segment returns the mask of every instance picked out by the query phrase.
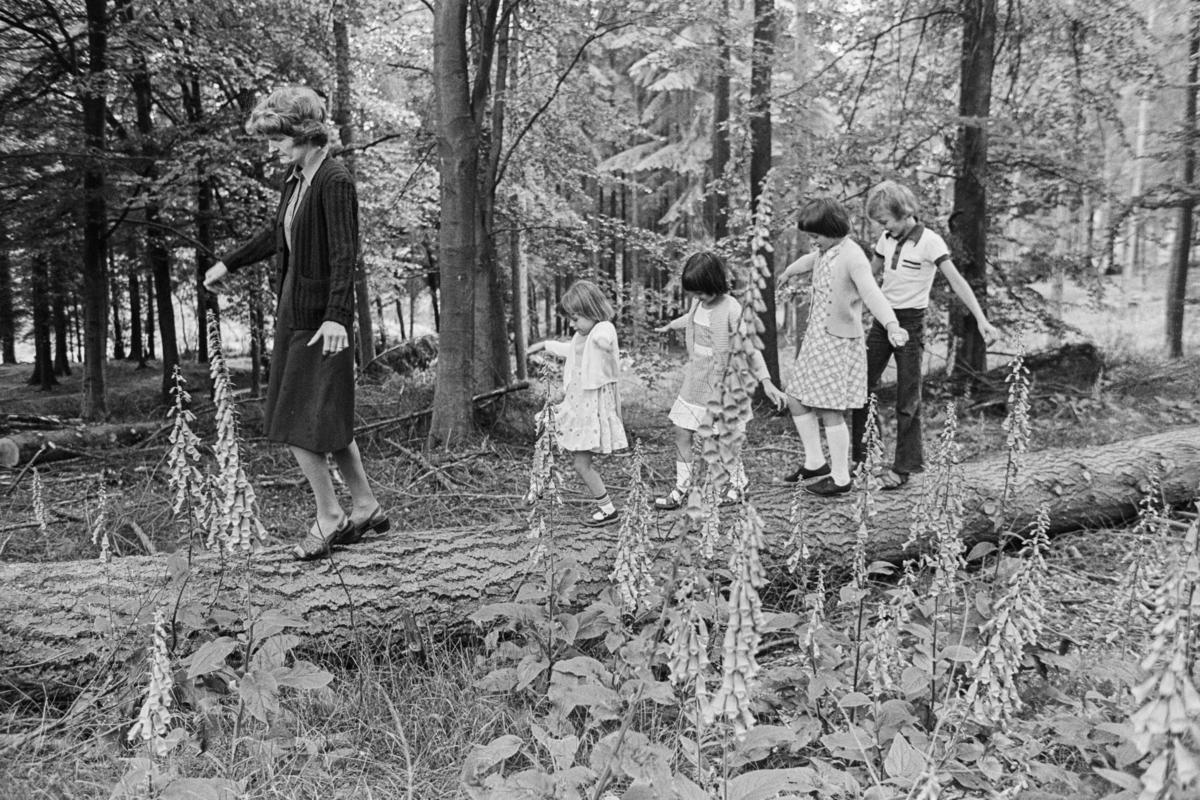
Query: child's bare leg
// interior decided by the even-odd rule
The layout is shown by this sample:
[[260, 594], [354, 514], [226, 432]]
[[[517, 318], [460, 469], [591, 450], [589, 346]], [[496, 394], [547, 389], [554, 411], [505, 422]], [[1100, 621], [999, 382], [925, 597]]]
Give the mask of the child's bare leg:
[[593, 453], [584, 451], [580, 451], [573, 454], [573, 467], [594, 498], [606, 495], [606, 488], [602, 478], [593, 466]]
[[674, 439], [676, 447], [675, 478], [675, 485], [671, 493], [665, 497], [655, 499], [655, 505], [660, 508], [674, 508], [681, 504], [684, 488], [691, 482], [692, 468], [692, 454], [693, 432], [675, 425], [674, 432]]
[[593, 453], [584, 451], [574, 452], [573, 463], [575, 470], [587, 487], [598, 506], [598, 510], [592, 517], [593, 522], [599, 522], [611, 517], [615, 512], [615, 507], [606, 489], [603, 479], [593, 465]]

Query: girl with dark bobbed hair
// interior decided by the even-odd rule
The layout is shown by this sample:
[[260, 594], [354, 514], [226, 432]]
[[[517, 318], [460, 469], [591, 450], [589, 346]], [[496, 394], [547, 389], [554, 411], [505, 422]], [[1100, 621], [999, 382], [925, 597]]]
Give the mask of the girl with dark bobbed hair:
[[[349, 344], [354, 315], [354, 280], [359, 248], [358, 207], [355, 185], [345, 165], [330, 156], [326, 108], [323, 99], [308, 86], [287, 86], [276, 89], [255, 106], [245, 127], [248, 133], [265, 137], [270, 150], [287, 166], [287, 175], [275, 217], [259, 233], [212, 266], [205, 274], [205, 287], [215, 291], [230, 272], [272, 256], [276, 257], [275, 285], [278, 295], [275, 336], [263, 421], [266, 438], [289, 446], [309, 483], [317, 506], [315, 519], [293, 551], [296, 558], [308, 561], [328, 554], [334, 545], [353, 544], [369, 531], [385, 532], [391, 525], [369, 484], [354, 436], [354, 356]], [[331, 453], [351, 494], [350, 513], [343, 510], [330, 476], [326, 455]]]

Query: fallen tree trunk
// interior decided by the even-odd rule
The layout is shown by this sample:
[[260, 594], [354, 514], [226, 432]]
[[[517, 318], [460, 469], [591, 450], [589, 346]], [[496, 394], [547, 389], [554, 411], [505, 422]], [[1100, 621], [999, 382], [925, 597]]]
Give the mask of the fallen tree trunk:
[[[277, 610], [307, 620], [310, 641], [335, 648], [359, 634], [377, 642], [399, 634], [401, 615], [411, 611], [433, 628], [457, 627], [483, 603], [512, 598], [523, 583], [541, 580], [541, 571], [530, 564], [531, 543], [521, 514], [509, 526], [397, 532], [338, 552], [333, 560], [308, 565], [292, 561], [284, 546], [274, 547], [239, 563], [224, 563], [214, 555], [200, 555], [187, 570], [179, 557], [170, 565], [165, 557], [127, 557], [109, 563], [79, 562], [0, 564], [0, 691], [67, 692], [145, 645], [148, 621], [157, 605], [167, 606], [186, 628], [206, 625], [228, 628], [244, 617], [248, 595], [256, 608]], [[1001, 529], [1026, 530], [1043, 503], [1049, 508], [1052, 532], [1115, 524], [1134, 515], [1138, 501], [1157, 482], [1167, 503], [1182, 503], [1195, 497], [1200, 486], [1200, 428], [1192, 427], [1100, 447], [1030, 453], [1015, 484], [1008, 524], [1002, 524], [1000, 503], [1005, 471], [1004, 457], [963, 464], [963, 533], [968, 547], [979, 541], [996, 541]], [[618, 526], [591, 530], [577, 523], [578, 512], [567, 510], [554, 528], [556, 560], [571, 559], [580, 566], [579, 593], [584, 600], [608, 584]], [[811, 556], [834, 566], [845, 566], [857, 530], [855, 495], [833, 500], [802, 495], [801, 510]], [[871, 559], [900, 560], [923, 486], [919, 475], [904, 490], [878, 494], [869, 543]], [[763, 518], [767, 533], [766, 569], [779, 574], [786, 559], [793, 488], [767, 487], [753, 491], [752, 501]], [[681, 513], [657, 515], [657, 560], [665, 564], [677, 549], [674, 543], [685, 527]]]
[[163, 427], [163, 423], [126, 423], [75, 427], [52, 430], [27, 431], [0, 438], [0, 467], [12, 468], [37, 456], [37, 464], [77, 457], [86, 451], [117, 446], [128, 446], [141, 442]]

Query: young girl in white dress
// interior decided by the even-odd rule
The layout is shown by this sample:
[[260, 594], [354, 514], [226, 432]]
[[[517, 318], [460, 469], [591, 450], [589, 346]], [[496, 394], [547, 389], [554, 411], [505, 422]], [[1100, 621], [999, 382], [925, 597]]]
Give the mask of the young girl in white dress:
[[[655, 508], [674, 509], [682, 505], [692, 474], [693, 437], [709, 418], [708, 402], [719, 397], [731, 350], [731, 341], [742, 312], [741, 304], [729, 294], [729, 284], [725, 265], [718, 255], [702, 251], [689, 257], [682, 271], [681, 282], [683, 290], [694, 295], [695, 299], [688, 312], [655, 330], [661, 332], [684, 329], [689, 359], [684, 370], [683, 382], [668, 416], [674, 426], [677, 452], [675, 486], [667, 495], [655, 499]], [[755, 378], [762, 381], [769, 399], [781, 405], [785, 396], [770, 382], [768, 370], [761, 353], [755, 350], [750, 360], [750, 369]], [[720, 506], [740, 502], [748, 483], [740, 456], [732, 472], [731, 484], [720, 502]]]
[[589, 526], [602, 526], [616, 521], [619, 515], [593, 462], [594, 454], [605, 454], [626, 448], [628, 443], [620, 415], [619, 378], [619, 350], [616, 330], [611, 321], [616, 311], [595, 282], [583, 280], [574, 283], [563, 296], [560, 304], [575, 331], [571, 342], [547, 340], [531, 345], [527, 352], [531, 355], [543, 350], [565, 360], [564, 377], [564, 400], [556, 407], [557, 441], [562, 449], [572, 452], [574, 469], [595, 498], [597, 509], [582, 523]]
[[[886, 331], [889, 341], [896, 347], [902, 347], [909, 338], [875, 281], [865, 251], [849, 238], [850, 224], [848, 212], [835, 200], [823, 198], [810, 201], [799, 211], [798, 228], [811, 236], [815, 250], [788, 266], [778, 279], [780, 285], [800, 274], [812, 272], [812, 303], [805, 335], [796, 359], [796, 367], [786, 385], [787, 403], [804, 449], [804, 463], [784, 479], [792, 482], [820, 477], [820, 481], [806, 484], [805, 490], [821, 496], [839, 495], [850, 491], [850, 436], [844, 412], [864, 406], [867, 395], [867, 360], [861, 311], [864, 303]], [[827, 463], [821, 448], [819, 424], [823, 423], [830, 456]]]

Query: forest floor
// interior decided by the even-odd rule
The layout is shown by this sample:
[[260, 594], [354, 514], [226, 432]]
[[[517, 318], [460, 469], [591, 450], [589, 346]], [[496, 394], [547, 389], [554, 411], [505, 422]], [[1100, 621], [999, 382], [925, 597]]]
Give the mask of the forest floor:
[[[461, 765], [472, 745], [530, 725], [529, 709], [505, 702], [476, 687], [483, 651], [459, 647], [431, 650], [424, 666], [388, 653], [358, 659], [354, 669], [332, 659], [333, 686], [288, 708], [297, 743], [287, 754], [267, 754], [252, 743], [194, 761], [190, 768], [205, 774], [241, 775], [256, 797], [413, 797], [433, 800], [458, 796]], [[410, 416], [431, 405], [432, 376], [366, 378], [359, 388], [359, 442], [377, 493], [393, 519], [393, 537], [406, 530], [507, 521], [523, 513], [520, 502], [528, 483], [533, 415], [542, 401], [542, 384], [506, 395], [490, 407], [499, 431], [455, 450], [424, 451], [422, 420]], [[103, 488], [116, 556], [145, 552], [134, 530], [144, 531], [160, 551], [174, 549], [186, 536], [172, 519], [165, 466], [168, 443], [163, 435], [141, 447], [46, 465], [38, 475], [51, 526], [42, 534], [35, 525], [31, 474], [0, 473], [0, 561], [32, 561], [94, 558], [88, 523]], [[1047, 730], [1071, 728], [1071, 696], [1084, 679], [1082, 664], [1128, 664], [1150, 635], [1148, 622], [1113, 613], [1129, 599], [1115, 596], [1129, 537], [1121, 530], [1059, 535], [1046, 556], [1052, 576], [1048, 630], [1077, 646], [1072, 663], [1032, 689], [1040, 697], [1032, 703]], [[1100, 444], [1200, 423], [1200, 358], [1170, 363], [1118, 352], [1106, 365], [1099, 382], [1085, 391], [1034, 392], [1032, 449]], [[0, 795], [6, 798], [107, 798], [128, 768], [130, 755], [116, 734], [120, 720], [88, 719], [0, 757]], [[312, 513], [300, 470], [287, 452], [257, 438], [258, 401], [246, 397], [240, 404], [247, 465], [271, 543], [297, 540]], [[671, 354], [657, 353], [639, 360], [625, 395], [630, 439], [642, 442], [653, 488], [666, 489], [673, 459], [670, 429], [665, 413], [672, 391]], [[798, 447], [789, 418], [759, 408], [750, 430], [745, 462], [752, 481], [774, 482], [793, 467]], [[9, 413], [72, 414], [77, 407], [79, 370], [49, 394], [24, 386], [29, 366], [0, 366], [0, 408]], [[110, 405], [116, 420], [165, 419], [156, 398], [159, 374], [116, 363], [108, 372]], [[1003, 452], [1005, 436], [995, 406], [974, 407], [969, 399], [960, 403], [959, 438], [965, 460]], [[17, 704], [0, 707], [0, 752], [7, 738], [63, 711]], [[201, 439], [212, 442], [212, 414], [203, 367], [188, 366]], [[930, 449], [940, 429], [948, 389], [934, 376], [927, 381], [925, 432]], [[627, 455], [598, 459], [619, 506], [625, 497]], [[1094, 777], [1077, 779], [1069, 792], [1025, 796], [1101, 797], [1113, 788]], [[1085, 775], [1091, 751], [1062, 746], [1062, 769]], [[584, 492], [571, 475], [567, 501], [584, 513]], [[883, 403], [884, 431], [891, 430], [891, 411]], [[244, 385], [245, 374], [234, 371], [235, 384]]]

